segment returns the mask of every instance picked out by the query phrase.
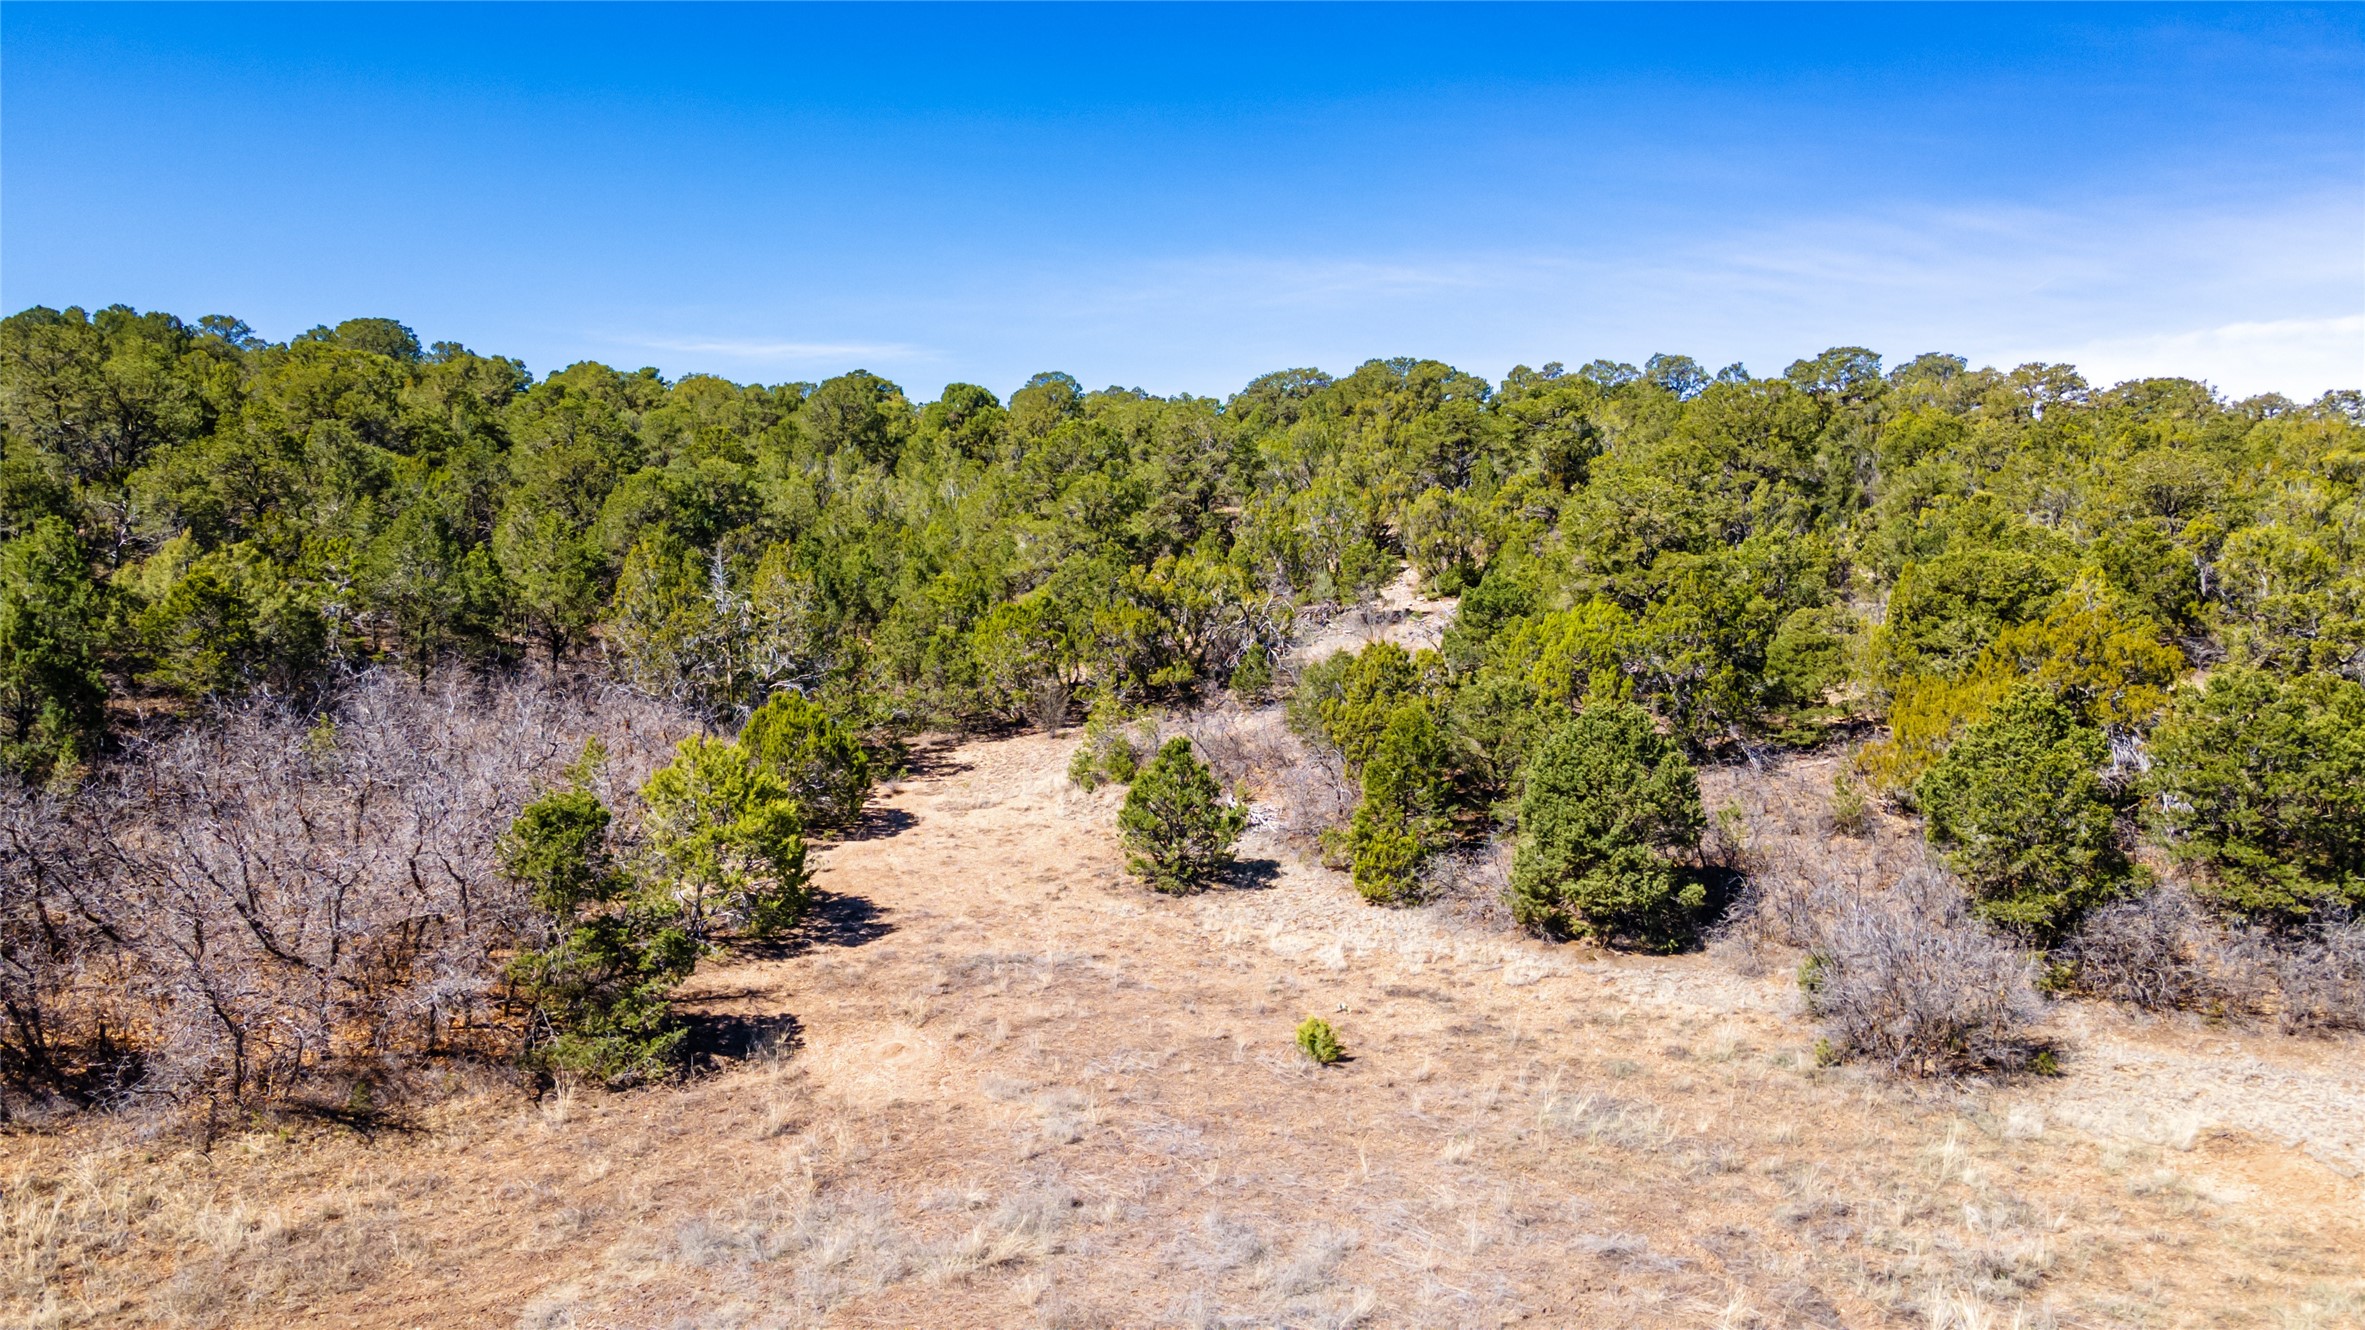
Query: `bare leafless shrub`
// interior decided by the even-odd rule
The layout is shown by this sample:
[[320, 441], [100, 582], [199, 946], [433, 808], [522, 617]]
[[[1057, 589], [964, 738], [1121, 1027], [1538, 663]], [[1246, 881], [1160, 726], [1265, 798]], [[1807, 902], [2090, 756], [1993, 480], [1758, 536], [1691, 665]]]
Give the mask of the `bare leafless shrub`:
[[[141, 1050], [135, 1092], [175, 1100], [237, 1101], [286, 1094], [311, 1073], [333, 1066], [362, 1079], [422, 1052], [497, 1052], [508, 1037], [494, 1010], [500, 957], [531, 923], [523, 894], [496, 871], [496, 844], [520, 806], [577, 754], [587, 733], [607, 730], [612, 783], [639, 777], [684, 727], [650, 709], [530, 680], [417, 682], [394, 672], [369, 671], [347, 682], [315, 716], [268, 698], [253, 699], [136, 746], [72, 799], [43, 804], [20, 792], [6, 802], [0, 833], [11, 844], [3, 953], [33, 958], [0, 976], [0, 984], [43, 995], [42, 1024], [61, 1008]], [[18, 1027], [10, 1062], [30, 1079], [45, 1046]], [[43, 863], [60, 843], [81, 848]]]
[[1259, 825], [1271, 825], [1301, 854], [1315, 851], [1325, 830], [1345, 825], [1360, 797], [1360, 786], [1347, 773], [1343, 759], [1335, 750], [1308, 744], [1286, 726], [1279, 706], [1250, 709], [1222, 706], [1188, 715], [1179, 725], [1224, 787], [1251, 789], [1259, 809]]
[[2232, 923], [2214, 916], [2182, 886], [2172, 883], [2095, 911], [2065, 949], [2079, 991], [2151, 1010], [2196, 1010], [2219, 1016], [2271, 1016], [2284, 1032], [2365, 1029], [2365, 921], [2344, 910], [2327, 911], [2306, 928], [2279, 932]]
[[1803, 980], [1810, 1007], [1821, 1020], [1832, 1051], [1842, 1058], [1863, 1058], [1912, 1075], [1940, 1075], [2025, 1067], [2040, 1050], [2033, 1030], [2044, 1014], [2030, 958], [2014, 944], [1960, 910], [1940, 915], [1858, 896], [1833, 910]]
[[1026, 697], [1026, 713], [1037, 728], [1046, 735], [1056, 737], [1067, 722], [1072, 704], [1072, 689], [1063, 679], [1047, 678], [1037, 683]]
[[1258, 713], [1220, 703], [1216, 706], [1180, 717], [1175, 731], [1191, 739], [1195, 752], [1207, 764], [1219, 783], [1229, 787], [1244, 783], [1276, 764], [1272, 746], [1254, 722]]
[[1508, 902], [1509, 876], [1513, 845], [1508, 836], [1449, 849], [1430, 857], [1421, 870], [1419, 899], [1434, 912], [1450, 920], [1473, 927], [1507, 932], [1517, 927]]
[[2275, 985], [2277, 1022], [2285, 1032], [2365, 1030], [2365, 920], [2348, 910], [2327, 910], [2306, 931], [2265, 948], [2265, 968]]
[[0, 776], [0, 1121], [17, 1108], [54, 1102], [87, 1103], [105, 1098], [135, 1068], [123, 1036], [133, 1021], [115, 972], [120, 955], [108, 923], [110, 899], [94, 863], [92, 838], [68, 816], [66, 803], [53, 794]]
[[2043, 1050], [2035, 1029], [2045, 1016], [2032, 958], [2012, 941], [1970, 916], [1962, 889], [1934, 865], [1924, 864], [1877, 885], [1782, 870], [1760, 871], [1725, 924], [1719, 946], [1757, 956], [1776, 948], [1805, 953], [1799, 976], [1809, 1009], [1820, 1019], [1830, 1056], [1868, 1061], [1914, 1076], [2025, 1068]]
[[2249, 967], [2228, 964], [2218, 928], [2190, 893], [2175, 885], [2167, 885], [2093, 911], [2063, 950], [2079, 991], [2156, 1011], [2223, 1005], [2229, 983]]

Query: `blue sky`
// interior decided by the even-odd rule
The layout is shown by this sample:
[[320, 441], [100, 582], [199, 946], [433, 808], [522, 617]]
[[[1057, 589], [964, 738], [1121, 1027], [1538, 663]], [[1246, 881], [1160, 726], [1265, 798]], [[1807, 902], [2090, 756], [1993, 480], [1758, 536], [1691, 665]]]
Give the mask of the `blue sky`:
[[1945, 349], [1991, 364], [2068, 359], [2103, 383], [2148, 372], [2201, 376], [2234, 395], [2365, 385], [2365, 6], [1207, 6], [61, 5], [14, 2], [0, 9], [0, 305], [111, 304], [241, 316], [275, 339], [348, 316], [382, 314], [546, 372], [582, 358], [777, 382], [870, 367], [924, 397], [956, 379], [1006, 392], [1042, 368], [1161, 392], [1229, 393], [1258, 372], [1306, 364], [1342, 373], [1370, 356], [1430, 355], [1496, 378], [1513, 364], [1678, 352], [1767, 374], [1831, 344], [1865, 344], [1894, 359]]

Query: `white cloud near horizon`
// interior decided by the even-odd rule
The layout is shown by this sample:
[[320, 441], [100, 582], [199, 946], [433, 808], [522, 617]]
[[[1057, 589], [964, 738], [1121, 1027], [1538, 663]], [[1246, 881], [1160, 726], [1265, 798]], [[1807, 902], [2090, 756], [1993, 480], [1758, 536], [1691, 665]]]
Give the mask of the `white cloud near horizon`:
[[696, 338], [609, 338], [601, 339], [616, 345], [689, 355], [708, 356], [755, 365], [799, 365], [830, 364], [867, 359], [887, 363], [927, 360], [934, 354], [921, 346], [898, 342], [818, 342], [720, 337]]
[[[2024, 347], [1993, 358], [1998, 363], [2056, 362], [2076, 364], [2091, 383], [2106, 384], [2147, 377], [2183, 377], [2203, 381], [2235, 399], [2274, 390], [2305, 401], [2327, 389], [2365, 387], [2365, 313], [2331, 318], [2232, 323], [2214, 328], [2098, 340], [2079, 345]], [[2290, 383], [2321, 385], [2292, 392], [2277, 385]]]

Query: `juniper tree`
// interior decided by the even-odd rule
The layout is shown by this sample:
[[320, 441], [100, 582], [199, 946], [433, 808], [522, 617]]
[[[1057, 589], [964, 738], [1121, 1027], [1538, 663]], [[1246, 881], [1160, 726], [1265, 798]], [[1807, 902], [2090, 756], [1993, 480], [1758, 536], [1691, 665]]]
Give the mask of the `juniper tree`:
[[1662, 946], [1679, 939], [1706, 896], [1702, 885], [1679, 874], [1667, 852], [1696, 846], [1705, 822], [1695, 771], [1674, 742], [1658, 733], [1648, 713], [1628, 701], [1597, 701], [1553, 731], [1531, 760], [1519, 809], [1519, 833], [1509, 888], [1514, 917], [1528, 927]]
[[1382, 904], [1405, 903], [1414, 897], [1420, 865], [1447, 831], [1446, 813], [1451, 796], [1450, 757], [1442, 734], [1425, 704], [1414, 702], [1397, 707], [1382, 731], [1361, 774], [1362, 798], [1350, 822], [1348, 842], [1354, 886], [1368, 900]]
[[694, 966], [699, 946], [684, 929], [632, 899], [633, 882], [615, 863], [608, 843], [612, 814], [594, 795], [579, 785], [547, 793], [521, 810], [501, 845], [503, 871], [529, 891], [545, 936], [514, 954], [503, 972], [528, 1014], [526, 1061], [544, 1071], [566, 1071], [618, 1084], [660, 1076], [678, 1066], [687, 1031], [671, 1014], [666, 997]]
[[1161, 892], [1180, 894], [1202, 889], [1231, 861], [1232, 852], [1246, 825], [1245, 809], [1225, 798], [1210, 769], [1194, 755], [1189, 739], [1178, 736], [1167, 741], [1134, 781], [1118, 819], [1130, 871]]
[[2041, 687], [2024, 684], [2011, 688], [1982, 719], [1968, 726], [1917, 784], [1917, 798], [1927, 817], [1926, 833], [1972, 890], [1980, 914], [1993, 921], [2049, 938], [2128, 884], [2132, 870], [2117, 841], [2117, 811], [2098, 774], [2107, 754], [2102, 731], [2080, 723], [2072, 710]]
[[872, 760], [853, 733], [824, 707], [794, 692], [776, 694], [749, 717], [737, 741], [747, 758], [780, 779], [798, 802], [805, 825], [843, 827], [859, 820], [872, 788]]

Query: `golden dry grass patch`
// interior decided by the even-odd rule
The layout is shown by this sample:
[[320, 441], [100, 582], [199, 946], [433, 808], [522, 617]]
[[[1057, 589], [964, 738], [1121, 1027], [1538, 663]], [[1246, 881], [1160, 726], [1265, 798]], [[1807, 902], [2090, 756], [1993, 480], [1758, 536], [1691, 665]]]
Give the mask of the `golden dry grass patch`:
[[[1475, 929], [1432, 911], [1378, 911], [1268, 839], [1246, 849], [1279, 865], [1266, 882], [1183, 901], [1153, 897], [1122, 878], [1106, 794], [1075, 799], [1057, 784], [1071, 741], [1034, 736], [958, 745], [886, 799], [908, 826], [820, 852], [818, 885], [864, 923], [783, 953], [717, 957], [688, 989], [701, 1015], [793, 1023], [794, 1035], [683, 1086], [545, 1096], [489, 1091], [418, 1109], [411, 1129], [366, 1139], [318, 1122], [242, 1132], [203, 1152], [107, 1120], [0, 1137], [0, 1322], [51, 1325], [989, 1326], [2354, 1324], [2365, 1249], [2359, 1185], [2333, 1154], [2247, 1127], [2213, 1088], [2250, 1075], [2268, 1098], [2341, 1104], [2339, 1073], [2312, 1073], [2330, 1052], [2216, 1030], [2205, 1044], [2099, 1012], [2082, 1017], [2091, 1056], [2058, 1083], [1918, 1085], [1817, 1065], [1784, 973], [1740, 974], [1718, 957], [1619, 958]], [[2176, 1080], [2183, 1058], [2205, 1109], [2190, 1133], [2156, 1092], [2149, 1135], [2092, 1114]], [[1290, 1042], [1307, 1014], [1335, 1024], [1350, 1060], [1317, 1069]], [[1793, 834], [1771, 795], [1757, 834]]]

